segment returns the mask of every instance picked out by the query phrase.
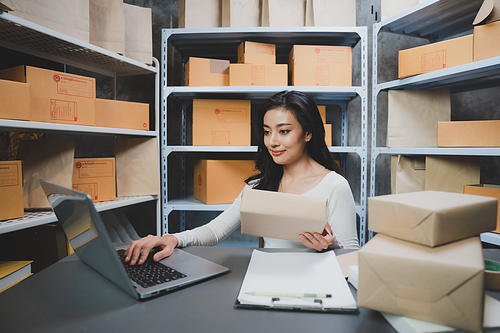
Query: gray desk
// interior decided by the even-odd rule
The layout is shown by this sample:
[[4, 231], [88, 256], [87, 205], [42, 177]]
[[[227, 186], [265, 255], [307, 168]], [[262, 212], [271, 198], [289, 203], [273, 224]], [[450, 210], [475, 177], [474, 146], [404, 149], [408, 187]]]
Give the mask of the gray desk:
[[0, 332], [186, 332], [252, 332], [348, 332], [395, 332], [392, 328], [377, 311], [361, 308], [358, 315], [235, 309], [234, 304], [253, 249], [243, 248], [203, 247], [190, 247], [188, 251], [228, 267], [232, 272], [219, 277], [145, 301], [136, 301], [73, 255], [66, 258], [0, 294]]

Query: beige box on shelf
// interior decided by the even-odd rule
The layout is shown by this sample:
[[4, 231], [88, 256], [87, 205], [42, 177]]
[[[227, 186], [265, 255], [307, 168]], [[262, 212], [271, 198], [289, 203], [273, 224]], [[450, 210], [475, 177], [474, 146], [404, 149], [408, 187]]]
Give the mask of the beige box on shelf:
[[2, 105], [0, 108], [0, 118], [4, 119], [27, 120], [31, 120], [30, 85], [25, 83], [6, 80], [0, 80], [0, 100], [2, 101]]
[[291, 85], [296, 86], [352, 86], [352, 47], [335, 46], [294, 45], [289, 55], [289, 66]]
[[246, 188], [242, 193], [240, 213], [241, 217], [241, 230], [242, 234], [264, 237], [283, 239], [299, 242], [299, 235], [307, 232], [314, 233], [322, 233], [327, 223], [327, 198], [316, 197]]
[[456, 193], [433, 191], [421, 191], [408, 193], [378, 196], [368, 198], [368, 208], [369, 230], [408, 241], [428, 246], [433, 247], [478, 235], [483, 232], [495, 229], [496, 225], [498, 199]]
[[347, 26], [356, 27], [356, 0], [338, 0], [334, 1], [328, 0], [306, 0], [306, 11], [305, 26], [317, 26], [321, 27], [328, 26]]
[[439, 89], [437, 90], [389, 90], [388, 95], [387, 142], [387, 147], [436, 147], [437, 143], [437, 123], [441, 121], [451, 121], [451, 102], [449, 89]]
[[89, 0], [2, 0], [2, 2], [13, 10], [8, 13], [26, 20], [88, 43], [89, 41]]
[[[500, 185], [484, 184], [480, 184], [476, 185], [468, 185], [464, 186], [464, 193], [466, 194], [483, 196], [495, 198], [500, 201]], [[497, 213], [497, 222], [495, 230], [492, 230], [493, 232], [500, 233], [500, 204]]]
[[194, 160], [194, 189], [193, 191], [195, 199], [199, 200], [206, 204], [223, 204], [232, 203], [238, 196], [245, 185], [244, 181], [255, 173], [254, 169], [255, 165], [253, 160], [204, 160]]
[[221, 21], [220, 0], [179, 0], [179, 28], [204, 28], [221, 27]]
[[463, 121], [441, 122], [438, 123], [437, 132], [437, 147], [500, 147], [500, 120], [489, 120], [487, 121]]
[[262, 43], [253, 42], [247, 41], [243, 41], [238, 47], [238, 63], [243, 64], [276, 64], [276, 44]]
[[288, 80], [288, 66], [285, 64], [230, 64], [229, 71], [229, 86], [287, 86]]
[[149, 130], [149, 103], [142, 103], [122, 101], [103, 99], [96, 99], [96, 126], [118, 128], [142, 130]]
[[73, 165], [72, 188], [78, 191], [89, 194], [93, 202], [107, 201], [116, 200], [115, 158], [80, 158], [78, 159], [74, 159]]
[[260, 26], [260, 0], [241, 0], [237, 1], [227, 0], [221, 0], [222, 11], [221, 18], [222, 23], [222, 27], [256, 27]]
[[24, 218], [24, 212], [23, 189], [22, 161], [0, 161], [0, 202], [2, 202], [2, 208], [0, 211], [0, 220], [7, 220], [17, 218]]
[[476, 184], [480, 183], [480, 157], [476, 156], [441, 156], [427, 155], [426, 160], [425, 190], [443, 191], [448, 192], [463, 193], [463, 189], [465, 185]]
[[227, 60], [212, 59], [202, 58], [190, 57], [185, 66], [185, 86], [225, 86], [229, 85], [229, 68], [230, 62]]
[[211, 146], [226, 146], [230, 145], [237, 146], [251, 146], [251, 102], [248, 100], [223, 100], [201, 99], [193, 99], [193, 122], [192, 126], [193, 130], [193, 146]]
[[426, 170], [425, 163], [425, 156], [418, 155], [412, 156], [395, 155], [391, 157], [391, 193], [394, 194], [423, 191], [425, 190], [425, 174]]
[[473, 61], [473, 34], [467, 36], [461, 37], [417, 47], [399, 51], [399, 78], [403, 78], [415, 75], [452, 67], [469, 63]]
[[95, 79], [88, 77], [43, 69], [29, 66], [18, 66], [0, 71], [0, 78], [20, 82], [25, 82], [30, 84], [31, 109], [31, 120], [34, 121], [80, 125], [95, 125]]
[[305, 14], [306, 2], [303, 0], [262, 0], [261, 19], [261, 26], [280, 27], [278, 26], [289, 27], [305, 26]]
[[452, 327], [473, 332], [481, 332], [483, 327], [484, 295], [484, 267], [482, 246], [478, 236], [434, 248], [408, 242], [378, 234], [358, 251], [359, 273], [357, 300], [359, 306]]
[[474, 61], [477, 61], [499, 56], [500, 56], [500, 22], [496, 21], [485, 25], [475, 26], [474, 29]]

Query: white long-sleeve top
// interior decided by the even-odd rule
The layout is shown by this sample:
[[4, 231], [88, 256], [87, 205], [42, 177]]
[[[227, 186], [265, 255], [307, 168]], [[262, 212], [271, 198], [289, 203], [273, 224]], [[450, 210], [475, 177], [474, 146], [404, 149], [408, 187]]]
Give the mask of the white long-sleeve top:
[[[355, 249], [359, 248], [356, 226], [356, 218], [355, 205], [351, 190], [348, 183], [345, 178], [333, 171], [331, 171], [312, 189], [302, 194], [308, 196], [327, 198], [328, 200], [327, 214], [329, 223], [333, 231], [333, 235], [335, 240], [331, 247], [334, 248], [340, 248]], [[174, 234], [178, 238], [178, 247], [184, 247], [193, 245], [202, 246], [210, 246], [215, 245], [222, 241], [240, 226], [241, 221], [240, 217], [241, 193], [228, 208], [217, 217], [205, 225], [189, 230]], [[304, 247], [303, 243], [272, 238], [264, 238], [265, 247], [284, 248], [291, 248]], [[253, 185], [246, 185], [245, 188], [251, 188]]]

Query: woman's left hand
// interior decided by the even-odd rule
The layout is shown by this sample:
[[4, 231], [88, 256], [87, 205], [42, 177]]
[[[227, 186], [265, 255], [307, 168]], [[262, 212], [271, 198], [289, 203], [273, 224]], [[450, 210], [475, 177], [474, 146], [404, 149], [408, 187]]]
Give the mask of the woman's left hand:
[[334, 241], [333, 232], [330, 225], [327, 223], [324, 230], [322, 234], [316, 233], [312, 234], [310, 233], [300, 234], [299, 238], [302, 244], [309, 248], [313, 249], [317, 251], [321, 251], [327, 249], [329, 245], [333, 244]]

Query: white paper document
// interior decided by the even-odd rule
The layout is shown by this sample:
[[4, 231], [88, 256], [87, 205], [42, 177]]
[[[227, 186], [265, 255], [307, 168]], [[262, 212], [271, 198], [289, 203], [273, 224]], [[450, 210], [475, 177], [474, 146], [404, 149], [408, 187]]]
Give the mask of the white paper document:
[[[357, 305], [343, 274], [334, 252], [316, 253], [289, 252], [271, 253], [254, 250], [237, 299], [237, 306], [248, 307], [254, 306], [272, 308], [289, 308], [287, 309], [350, 312], [357, 312]], [[256, 293], [261, 295], [252, 295]]]

